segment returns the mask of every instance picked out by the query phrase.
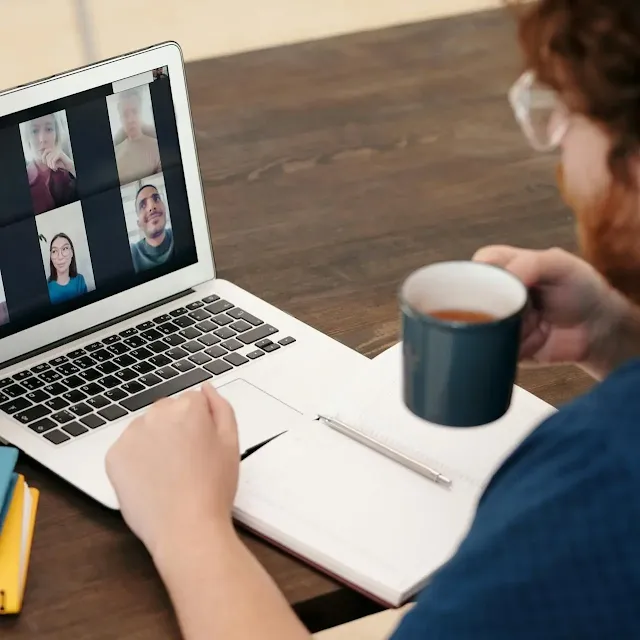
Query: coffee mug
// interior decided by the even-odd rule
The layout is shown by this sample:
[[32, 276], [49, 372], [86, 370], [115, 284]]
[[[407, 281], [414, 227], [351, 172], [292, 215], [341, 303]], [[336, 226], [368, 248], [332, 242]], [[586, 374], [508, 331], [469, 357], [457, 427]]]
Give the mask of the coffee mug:
[[412, 273], [403, 283], [400, 293], [400, 304], [402, 316], [404, 401], [410, 412], [431, 423], [452, 427], [471, 427], [485, 425], [502, 417], [509, 408], [516, 378], [522, 319], [528, 299], [528, 290], [517, 277], [503, 269], [489, 264], [470, 261], [450, 261], [426, 266]]

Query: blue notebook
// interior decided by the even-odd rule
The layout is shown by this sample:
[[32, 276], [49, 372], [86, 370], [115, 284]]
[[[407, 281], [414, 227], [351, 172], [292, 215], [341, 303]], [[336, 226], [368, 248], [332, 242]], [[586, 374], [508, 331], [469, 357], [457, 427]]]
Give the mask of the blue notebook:
[[13, 473], [18, 457], [18, 450], [12, 447], [0, 446], [0, 533], [10, 504], [17, 478], [17, 474]]

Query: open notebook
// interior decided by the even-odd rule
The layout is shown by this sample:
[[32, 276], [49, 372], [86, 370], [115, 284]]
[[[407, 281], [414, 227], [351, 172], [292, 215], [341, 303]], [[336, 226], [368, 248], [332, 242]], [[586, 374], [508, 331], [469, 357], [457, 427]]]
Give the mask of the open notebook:
[[420, 590], [431, 574], [453, 554], [470, 525], [481, 491], [500, 464], [539, 422], [555, 410], [550, 405], [517, 387], [509, 414], [492, 425], [471, 429], [450, 429], [425, 423], [412, 415], [403, 405], [401, 394], [401, 372], [400, 349], [395, 348], [372, 362], [369, 374], [338, 394], [324, 413], [349, 424], [446, 474], [453, 482], [451, 489], [438, 485], [309, 417], [296, 414], [287, 422], [288, 431], [242, 462], [239, 488], [235, 503], [235, 518], [250, 529], [329, 574], [387, 606], [399, 606]]

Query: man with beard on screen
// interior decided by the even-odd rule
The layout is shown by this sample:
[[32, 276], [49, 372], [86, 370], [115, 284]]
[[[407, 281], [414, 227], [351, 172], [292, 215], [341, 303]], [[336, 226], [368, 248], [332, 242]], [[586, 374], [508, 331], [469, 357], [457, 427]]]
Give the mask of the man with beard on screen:
[[[481, 248], [474, 259], [498, 265], [518, 275], [531, 290], [532, 303], [523, 323], [521, 359], [545, 363], [575, 362], [599, 380], [592, 390], [557, 411], [534, 430], [498, 470], [485, 489], [469, 531], [452, 558], [432, 578], [392, 635], [391, 640], [640, 639], [640, 310], [640, 73], [640, 3], [636, 0], [536, 0], [521, 6], [519, 34], [527, 71], [514, 86], [509, 97], [528, 140], [536, 150], [561, 152], [561, 190], [575, 213], [584, 260], [558, 249], [537, 251], [507, 246]], [[233, 529], [231, 514], [238, 478], [239, 457], [235, 417], [229, 404], [208, 384], [200, 390], [162, 401], [132, 423], [108, 453], [107, 470], [117, 492], [124, 519], [146, 545], [171, 595], [185, 638], [237, 638], [257, 640], [295, 640], [309, 637], [279, 591]]]
[[156, 267], [165, 263], [172, 257], [174, 248], [173, 235], [171, 229], [167, 229], [167, 219], [166, 210], [160, 194], [154, 185], [144, 185], [138, 189], [135, 199], [135, 203], [138, 226], [142, 234], [143, 238], [131, 247], [134, 268], [138, 272]]

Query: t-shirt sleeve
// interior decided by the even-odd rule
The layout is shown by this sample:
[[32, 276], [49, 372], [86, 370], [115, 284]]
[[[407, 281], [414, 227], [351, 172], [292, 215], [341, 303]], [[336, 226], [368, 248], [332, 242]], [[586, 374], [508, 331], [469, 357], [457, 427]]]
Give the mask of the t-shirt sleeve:
[[586, 411], [559, 412], [536, 430], [507, 461], [490, 482], [480, 502], [470, 531], [453, 558], [436, 573], [393, 635], [391, 640], [544, 640], [640, 637], [640, 551], [639, 501], [633, 496], [633, 483], [608, 447], [607, 438], [593, 430], [577, 431], [568, 427], [571, 421], [599, 419], [598, 415], [588, 416]]

